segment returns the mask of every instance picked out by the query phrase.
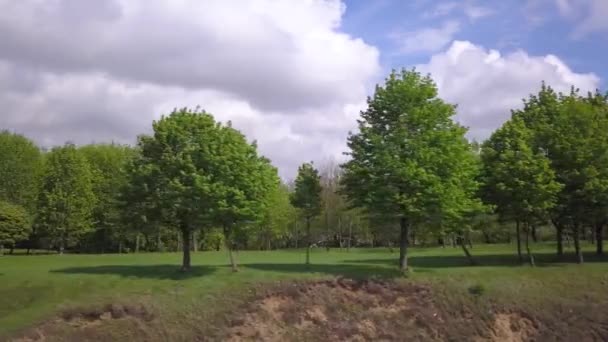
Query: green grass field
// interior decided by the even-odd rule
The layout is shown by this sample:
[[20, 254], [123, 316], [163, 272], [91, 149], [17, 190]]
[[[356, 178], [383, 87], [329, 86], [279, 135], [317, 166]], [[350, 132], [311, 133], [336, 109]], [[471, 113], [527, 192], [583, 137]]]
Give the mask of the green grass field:
[[[313, 251], [311, 268], [303, 266], [304, 253], [298, 250], [274, 251], [244, 251], [237, 253], [241, 271], [234, 273], [229, 269], [227, 252], [199, 252], [193, 254], [193, 270], [186, 274], [177, 271], [182, 257], [179, 253], [150, 253], [114, 255], [64, 255], [0, 256], [0, 336], [6, 336], [35, 325], [70, 307], [78, 307], [117, 302], [143, 302], [156, 308], [166, 323], [204, 321], [223, 308], [227, 310], [244, 298], [253, 284], [295, 278], [343, 276], [355, 278], [399, 278], [396, 266], [397, 253], [381, 248], [377, 249], [330, 250], [318, 249]], [[582, 302], [606, 303], [608, 293], [608, 261], [592, 257], [592, 246], [588, 245], [587, 262], [583, 265], [573, 264], [573, 255], [568, 255], [566, 261], [556, 262], [552, 245], [534, 245], [538, 268], [518, 264], [514, 245], [482, 245], [473, 247], [472, 251], [480, 266], [470, 266], [459, 248], [410, 248], [409, 260], [413, 270], [407, 280], [430, 284], [437, 289], [437, 293], [457, 302], [473, 288], [482, 288], [481, 298], [488, 298], [488, 302], [542, 309], [551, 305], [578, 305]]]

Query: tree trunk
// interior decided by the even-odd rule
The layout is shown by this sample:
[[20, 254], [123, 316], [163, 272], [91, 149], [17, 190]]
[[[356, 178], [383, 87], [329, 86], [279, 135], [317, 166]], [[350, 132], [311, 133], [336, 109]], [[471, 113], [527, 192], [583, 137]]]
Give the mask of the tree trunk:
[[556, 230], [557, 250], [557, 256], [562, 258], [563, 254], [563, 226], [560, 224], [554, 224]]
[[157, 234], [157, 244], [156, 246], [157, 252], [161, 252], [163, 249], [161, 235], [161, 230], [159, 227]]
[[402, 272], [406, 272], [408, 268], [407, 257], [408, 237], [409, 223], [405, 217], [400, 218], [400, 250], [399, 263], [399, 267]]
[[190, 250], [191, 246], [190, 245], [191, 241], [190, 237], [190, 233], [189, 229], [183, 228], [182, 229], [182, 242], [183, 258], [181, 270], [185, 272], [190, 271], [191, 267], [191, 255]]
[[118, 250], [119, 254], [122, 254], [123, 248], [123, 243], [122, 238], [119, 242], [119, 245]]
[[466, 238], [467, 243], [468, 242], [470, 250], [471, 249], [473, 249], [473, 245], [472, 240], [470, 237], [470, 235], [467, 231]]
[[347, 244], [347, 251], [350, 251], [352, 238], [352, 219], [349, 223], [349, 232]]
[[462, 249], [464, 252], [471, 266], [473, 266], [477, 265], [477, 263], [470, 253], [466, 246], [465, 240], [464, 236], [460, 239], [461, 243], [460, 244]]
[[595, 230], [596, 250], [596, 254], [599, 255], [603, 255], [603, 224], [596, 224]]
[[521, 250], [521, 244], [520, 227], [520, 223], [517, 219], [516, 221], [516, 235], [517, 247], [518, 259], [520, 263], [524, 261], [523, 260]]
[[182, 241], [180, 233], [178, 231], [177, 236], [176, 251], [179, 251], [181, 248], [183, 251], [183, 245], [181, 239]]
[[338, 217], [338, 242], [340, 251], [342, 251], [343, 246], [342, 245], [342, 236], [341, 217]]
[[311, 244], [310, 225], [310, 219], [308, 216], [306, 219], [306, 258], [305, 263], [307, 266], [310, 265], [310, 256]]
[[198, 236], [197, 232], [193, 232], [192, 235], [192, 244], [193, 252], [198, 252], [198, 242], [197, 240]]
[[63, 255], [65, 247], [65, 237], [63, 233], [62, 234], [60, 238], [59, 253], [59, 255]]
[[0, 257], [4, 255], [4, 248], [3, 244], [0, 244]]
[[330, 250], [330, 245], [329, 245], [331, 233], [330, 234], [329, 217], [327, 207], [325, 212], [326, 234], [326, 251], [329, 252]]
[[135, 249], [135, 253], [139, 253], [140, 245], [140, 235], [138, 232], [136, 235], [136, 242]]
[[531, 234], [533, 231], [534, 227], [530, 228], [530, 226], [526, 224], [525, 227], [525, 240], [526, 250], [530, 265], [534, 268], [535, 264], [534, 258], [531, 252], [529, 244], [529, 238]]
[[295, 227], [295, 247], [297, 250], [298, 246], [299, 235], [298, 228], [298, 223], [297, 218], [294, 225]]
[[531, 225], [530, 228], [530, 232], [532, 239], [534, 243], [537, 243], [538, 240], [537, 235], [537, 230], [535, 225]]
[[580, 228], [578, 224], [573, 225], [573, 236], [575, 248], [575, 250], [577, 258], [577, 263], [582, 264], [583, 262], [583, 254], [580, 245]]
[[223, 226], [224, 235], [225, 247], [227, 248], [232, 271], [237, 273], [238, 269], [238, 268], [235, 256], [234, 257], [233, 250], [231, 240], [231, 228], [227, 226]]

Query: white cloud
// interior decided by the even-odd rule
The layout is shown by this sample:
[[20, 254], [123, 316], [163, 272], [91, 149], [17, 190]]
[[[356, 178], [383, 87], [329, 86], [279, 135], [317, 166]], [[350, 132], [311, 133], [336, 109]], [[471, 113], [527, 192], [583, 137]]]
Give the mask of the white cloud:
[[460, 12], [462, 13], [471, 20], [475, 20], [481, 18], [489, 16], [495, 13], [491, 8], [479, 5], [472, 1], [449, 1], [447, 2], [442, 2], [436, 3], [432, 9], [423, 13], [423, 17], [428, 18], [434, 18], [448, 16]]
[[608, 2], [607, 0], [528, 0], [524, 9], [529, 21], [537, 25], [541, 24], [548, 19], [547, 15], [548, 9], [556, 9], [560, 16], [574, 23], [574, 27], [572, 34], [572, 38], [582, 38], [594, 33], [599, 33], [608, 31]]
[[258, 139], [261, 152], [272, 158], [284, 177], [290, 177], [299, 163], [313, 159], [322, 159], [343, 149], [346, 132], [356, 124], [349, 115], [351, 106], [359, 107], [379, 69], [379, 51], [356, 37], [352, 37], [339, 30], [345, 5], [337, 0], [278, 1], [270, 0], [151, 1], [139, 0], [78, 1], [0, 0], [0, 95], [0, 127], [25, 133], [44, 145], [60, 144], [67, 140], [83, 143], [114, 140], [132, 143], [137, 134], [149, 131], [153, 119], [175, 107], [200, 105], [222, 120], [231, 120], [252, 139]]
[[434, 52], [439, 50], [452, 41], [455, 34], [460, 31], [460, 26], [459, 22], [450, 20], [443, 23], [442, 26], [435, 28], [425, 28], [413, 31], [396, 34], [393, 37], [399, 46], [399, 52], [405, 54], [428, 52]]
[[430, 72], [438, 86], [440, 96], [447, 101], [458, 105], [457, 119], [466, 126], [470, 127], [469, 136], [478, 139], [485, 139], [499, 126], [510, 117], [510, 110], [518, 108], [522, 105], [522, 99], [533, 93], [538, 92], [542, 80], [558, 91], [568, 92], [572, 84], [584, 91], [593, 90], [599, 86], [599, 79], [596, 75], [577, 73], [569, 68], [564, 62], [554, 55], [538, 56], [530, 56], [524, 50], [504, 55], [495, 50], [489, 50], [466, 41], [455, 41], [446, 51], [433, 55], [428, 63], [417, 67], [421, 72]]

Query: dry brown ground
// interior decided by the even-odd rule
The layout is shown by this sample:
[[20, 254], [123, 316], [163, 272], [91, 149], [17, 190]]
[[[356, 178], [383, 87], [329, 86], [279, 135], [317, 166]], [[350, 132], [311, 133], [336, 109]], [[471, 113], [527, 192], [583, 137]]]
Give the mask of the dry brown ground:
[[[246, 302], [224, 309], [221, 314], [197, 321], [195, 316], [188, 320], [169, 322], [157, 315], [158, 310], [146, 305], [127, 305], [111, 304], [98, 308], [75, 308], [65, 311], [59, 316], [27, 331], [14, 340], [19, 342], [50, 341], [275, 341], [487, 341], [495, 342], [552, 341], [608, 341], [608, 306], [601, 303], [581, 303], [579, 308], [552, 308], [549, 312], [529, 310], [483, 303], [473, 296], [467, 298], [433, 289], [427, 285], [404, 281], [353, 280], [337, 278], [329, 280], [281, 282], [256, 288]], [[454, 302], [447, 298], [458, 298]]]

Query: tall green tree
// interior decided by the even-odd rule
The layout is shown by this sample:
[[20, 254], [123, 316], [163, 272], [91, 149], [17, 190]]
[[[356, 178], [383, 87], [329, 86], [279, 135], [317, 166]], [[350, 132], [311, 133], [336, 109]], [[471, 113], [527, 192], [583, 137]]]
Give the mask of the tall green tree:
[[320, 214], [322, 209], [322, 203], [321, 194], [322, 188], [320, 182], [320, 177], [318, 172], [311, 163], [304, 163], [299, 167], [297, 176], [295, 182], [295, 187], [294, 191], [291, 195], [291, 202], [294, 207], [299, 209], [306, 222], [306, 240], [307, 245], [306, 252], [306, 265], [310, 265], [311, 231], [311, 220]]
[[39, 177], [41, 173], [42, 162], [40, 149], [30, 140], [23, 136], [6, 131], [0, 131], [0, 181], [0, 199], [24, 207], [31, 214], [35, 206]]
[[257, 224], [259, 228], [256, 232], [260, 248], [269, 250], [274, 247], [278, 247], [277, 243], [287, 238], [289, 231], [288, 229], [292, 223], [293, 219], [296, 215], [295, 209], [290, 202], [290, 194], [286, 184], [280, 184], [269, 191], [265, 200], [265, 204], [262, 210], [262, 214]]
[[[585, 225], [601, 229], [605, 225], [608, 212], [608, 199], [606, 195], [608, 188], [608, 106], [603, 106], [598, 103], [601, 99], [584, 98], [573, 93], [562, 98], [562, 104], [558, 116], [553, 124], [554, 130], [551, 155], [552, 165], [556, 173], [556, 178], [563, 186], [563, 190], [558, 196], [558, 204], [563, 220], [571, 229], [579, 263], [584, 261], [579, 239]], [[603, 243], [601, 238], [598, 243]]]
[[95, 231], [90, 238], [94, 244], [93, 248], [97, 251], [102, 253], [109, 248], [115, 247], [115, 241], [119, 234], [122, 223], [121, 220], [122, 215], [120, 201], [121, 190], [125, 187], [128, 180], [127, 175], [127, 167], [135, 152], [131, 147], [115, 144], [91, 144], [79, 148], [79, 152], [85, 157], [89, 164], [91, 169], [93, 185], [93, 190], [97, 199], [95, 207], [93, 211], [93, 219], [95, 226]]
[[258, 155], [256, 143], [250, 145], [242, 133], [231, 127], [230, 121], [227, 125], [220, 127], [220, 143], [217, 157], [213, 161], [212, 168], [208, 171], [212, 179], [213, 193], [215, 197], [212, 219], [215, 225], [222, 227], [233, 271], [237, 271], [237, 263], [233, 251], [235, 234], [246, 235], [244, 230], [252, 228], [263, 214], [267, 196], [271, 191], [279, 186], [280, 181], [276, 169], [271, 165], [269, 160]]
[[400, 250], [399, 265], [401, 270], [407, 270], [407, 251], [409, 230], [412, 226], [429, 220], [438, 215], [449, 202], [450, 192], [457, 188], [448, 182], [461, 178], [463, 164], [460, 159], [471, 150], [464, 136], [466, 129], [453, 121], [455, 106], [438, 99], [437, 88], [430, 76], [423, 76], [414, 69], [391, 73], [382, 86], [378, 85], [373, 96], [368, 99], [368, 109], [362, 112], [359, 121], [359, 132], [349, 135], [348, 142], [350, 160], [343, 165], [345, 173], [342, 179], [343, 191], [354, 206], [364, 207], [373, 215], [380, 215], [398, 220], [400, 229]]
[[23, 207], [0, 200], [0, 256], [4, 255], [3, 254], [4, 245], [13, 248], [17, 242], [22, 241], [27, 239], [31, 230], [31, 220], [29, 219], [27, 211]]
[[[255, 221], [260, 211], [260, 203], [273, 180], [271, 175], [276, 173], [267, 160], [258, 156], [255, 144], [249, 144], [241, 133], [230, 126], [216, 122], [211, 115], [203, 111], [184, 109], [177, 110], [153, 123], [153, 136], [140, 136], [139, 141], [140, 155], [130, 168], [132, 181], [141, 184], [139, 192], [144, 200], [136, 203], [140, 217], [146, 222], [160, 222], [163, 226], [176, 229], [181, 233], [181, 243], [183, 251], [182, 270], [187, 271], [191, 266], [191, 237], [196, 230], [222, 227], [226, 235], [226, 241], [230, 241], [234, 230]], [[236, 264], [231, 256], [234, 269]]]
[[93, 228], [93, 212], [96, 200], [93, 188], [93, 177], [88, 162], [77, 150], [73, 144], [67, 144], [61, 147], [54, 147], [46, 157], [37, 206], [36, 224], [42, 228], [45, 233], [55, 241], [60, 253], [71, 244], [76, 243], [78, 238]]
[[534, 260], [529, 248], [529, 238], [532, 226], [538, 222], [547, 222], [550, 211], [556, 203], [558, 193], [561, 189], [561, 185], [556, 181], [556, 177], [548, 159], [542, 152], [534, 152], [532, 146], [533, 132], [526, 127], [524, 121], [518, 117], [514, 117], [494, 133], [484, 145], [482, 151], [484, 187], [483, 193], [487, 202], [496, 206], [497, 213], [504, 219], [510, 219], [516, 221], [518, 253], [521, 260], [520, 223], [524, 226], [526, 249], [530, 263], [534, 266]]

